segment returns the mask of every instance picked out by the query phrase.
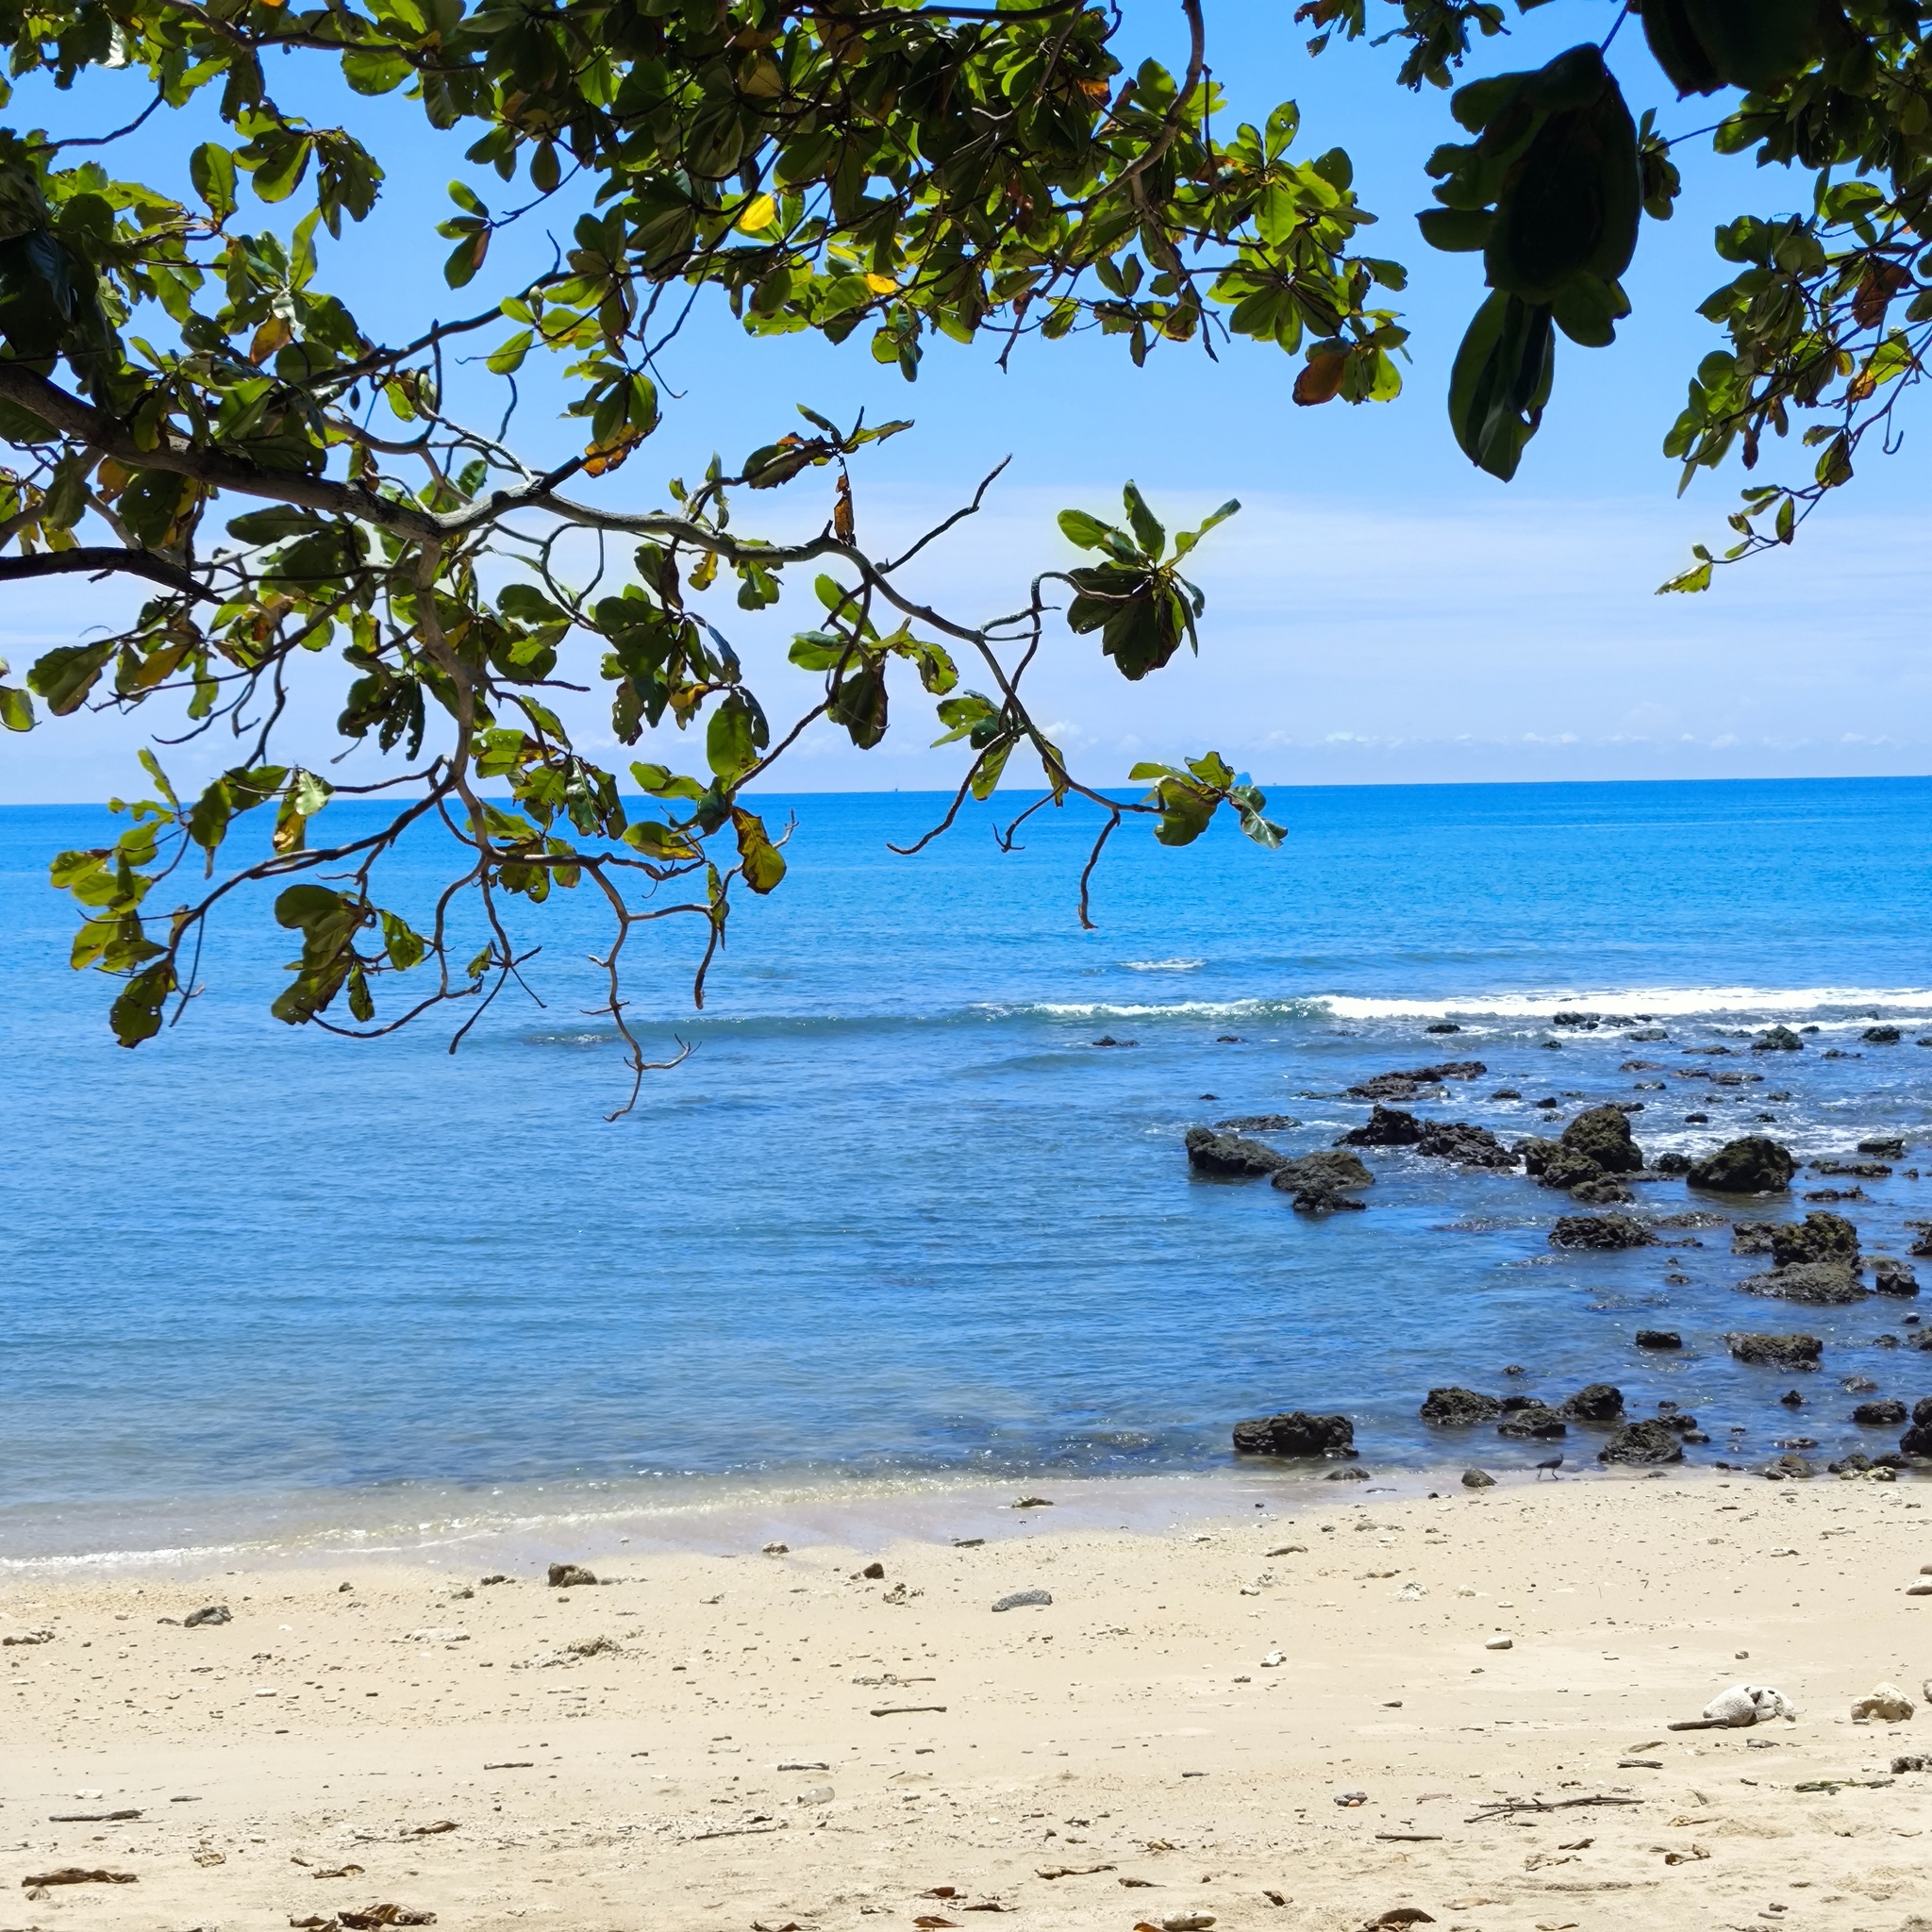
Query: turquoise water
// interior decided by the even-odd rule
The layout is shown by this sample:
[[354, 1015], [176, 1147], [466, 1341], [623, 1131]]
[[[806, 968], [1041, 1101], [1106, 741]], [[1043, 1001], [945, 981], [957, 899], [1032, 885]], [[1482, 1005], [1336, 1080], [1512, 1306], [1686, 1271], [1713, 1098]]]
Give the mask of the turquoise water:
[[[175, 1541], [218, 1507], [325, 1512], [346, 1498], [603, 1485], [1216, 1468], [1236, 1418], [1292, 1406], [1349, 1411], [1370, 1463], [1524, 1457], [1487, 1434], [1445, 1447], [1414, 1418], [1424, 1390], [1444, 1380], [1560, 1395], [1594, 1378], [1696, 1408], [1719, 1453], [1802, 1431], [1828, 1448], [1892, 1446], [1849, 1425], [1840, 1380], [1862, 1373], [1907, 1400], [1932, 1391], [1932, 1357], [1872, 1345], [1911, 1311], [1895, 1301], [1805, 1311], [1743, 1297], [1724, 1229], [1694, 1249], [1557, 1257], [1545, 1238], [1562, 1201], [1522, 1177], [1445, 1171], [1401, 1150], [1375, 1151], [1371, 1211], [1310, 1223], [1263, 1185], [1191, 1180], [1180, 1142], [1191, 1123], [1261, 1110], [1296, 1116], [1285, 1150], [1324, 1145], [1367, 1112], [1340, 1092], [1365, 1073], [1455, 1057], [1489, 1066], [1438, 1114], [1535, 1132], [1534, 1099], [1641, 1098], [1640, 1142], [1693, 1152], [1759, 1124], [1807, 1154], [1846, 1153], [1870, 1134], [1932, 1132], [1932, 886], [1924, 840], [1932, 781], [1283, 790], [1289, 847], [1270, 857], [1229, 835], [1175, 854], [1122, 834], [1097, 877], [1094, 933], [1079, 931], [1073, 900], [1091, 821], [1044, 812], [1004, 857], [981, 819], [911, 860], [886, 851], [936, 815], [931, 796], [798, 797], [791, 876], [773, 900], [739, 911], [703, 1017], [688, 1008], [686, 936], [659, 939], [634, 989], [653, 1042], [698, 1049], [612, 1124], [625, 1083], [584, 957], [601, 937], [582, 893], [532, 923], [536, 1005], [504, 999], [452, 1058], [445, 1028], [358, 1045], [269, 1020], [284, 938], [239, 917], [209, 945], [190, 1019], [133, 1055], [110, 1043], [102, 979], [67, 971], [68, 908], [43, 881], [51, 852], [101, 838], [107, 815], [66, 807], [0, 810], [1, 1257], [8, 1378], [0, 1413], [0, 1552]], [[1731, 1364], [1718, 1338], [1733, 1327], [1803, 1327], [1827, 1338], [1826, 1369], [1796, 1421], [1771, 1400], [1790, 1382]], [[1932, 1190], [1898, 1174], [1852, 1206], [1869, 1248], [1903, 1253]], [[1774, 1065], [1678, 1056], [1774, 1020], [1824, 1029]], [[1560, 1007], [1656, 1016], [1670, 1041], [1634, 1047], [1613, 1027], [1541, 1046]], [[1770, 1074], [1743, 1089], [1619, 1070], [1630, 1057]], [[1677, 1327], [1690, 1346], [1668, 1361], [1634, 1351], [1637, 1326]], [[1873, 1017], [1904, 1021], [1904, 1045], [1861, 1045]], [[1694, 1205], [1674, 1182], [1643, 1191], [1648, 1208]], [[426, 895], [436, 853], [411, 856]]]

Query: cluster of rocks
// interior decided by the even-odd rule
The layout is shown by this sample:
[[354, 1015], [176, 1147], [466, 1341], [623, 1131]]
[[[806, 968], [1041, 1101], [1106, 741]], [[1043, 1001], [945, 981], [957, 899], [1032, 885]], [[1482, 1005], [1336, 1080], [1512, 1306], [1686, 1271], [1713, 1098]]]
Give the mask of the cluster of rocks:
[[1350, 1098], [1372, 1100], [1412, 1100], [1428, 1090], [1438, 1089], [1454, 1080], [1469, 1080], [1482, 1076], [1488, 1070], [1484, 1062], [1471, 1060], [1445, 1063], [1406, 1071], [1392, 1071], [1377, 1074], [1347, 1090]]

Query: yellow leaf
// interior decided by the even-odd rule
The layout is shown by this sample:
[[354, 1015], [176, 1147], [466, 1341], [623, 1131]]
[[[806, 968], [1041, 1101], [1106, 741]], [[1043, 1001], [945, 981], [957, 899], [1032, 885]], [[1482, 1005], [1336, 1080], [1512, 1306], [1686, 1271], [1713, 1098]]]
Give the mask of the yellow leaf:
[[874, 293], [882, 295], [897, 292], [897, 285], [891, 277], [875, 274], [869, 274], [864, 276], [864, 280], [869, 290]]
[[293, 332], [288, 321], [280, 315], [271, 315], [258, 329], [250, 347], [249, 359], [258, 366], [278, 350], [292, 341]]
[[771, 227], [776, 219], [776, 208], [774, 200], [770, 194], [758, 194], [741, 214], [736, 225], [741, 232], [757, 233]]

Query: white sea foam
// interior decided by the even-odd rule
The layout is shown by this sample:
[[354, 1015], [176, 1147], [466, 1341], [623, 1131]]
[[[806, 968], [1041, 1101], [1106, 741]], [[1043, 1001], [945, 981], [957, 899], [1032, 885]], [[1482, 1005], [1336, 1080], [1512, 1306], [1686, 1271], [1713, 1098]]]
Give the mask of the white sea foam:
[[1201, 958], [1175, 958], [1151, 960], [1130, 960], [1122, 962], [1125, 970], [1147, 973], [1182, 973], [1199, 970], [1206, 962]]
[[1641, 1013], [1659, 1019], [1842, 1013], [1848, 1008], [1878, 1008], [1890, 1012], [1932, 1014], [1932, 990], [1829, 987], [1781, 989], [1735, 986], [1467, 994], [1444, 999], [1404, 999], [1383, 996], [1311, 995], [1309, 1000], [1339, 1018], [1360, 1020], [1391, 1019], [1483, 1019], [1545, 1022], [1560, 1011], [1576, 1010], [1623, 1015]]

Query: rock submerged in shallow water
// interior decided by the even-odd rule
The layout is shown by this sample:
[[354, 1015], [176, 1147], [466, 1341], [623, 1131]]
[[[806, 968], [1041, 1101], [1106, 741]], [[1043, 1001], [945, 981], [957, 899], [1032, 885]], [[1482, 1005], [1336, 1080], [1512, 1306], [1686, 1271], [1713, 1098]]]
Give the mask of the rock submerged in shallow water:
[[1401, 1100], [1413, 1098], [1419, 1089], [1441, 1085], [1449, 1080], [1478, 1078], [1489, 1070], [1483, 1062], [1471, 1060], [1380, 1074], [1346, 1090], [1350, 1098], [1374, 1100]]
[[1569, 1191], [1573, 1201], [1588, 1206], [1597, 1207], [1611, 1206], [1632, 1202], [1636, 1197], [1622, 1181], [1610, 1175], [1605, 1174], [1576, 1182]]
[[1511, 1410], [1498, 1424], [1497, 1434], [1506, 1438], [1520, 1440], [1545, 1440], [1565, 1437], [1568, 1431], [1567, 1422], [1560, 1413], [1539, 1401], [1532, 1401]]
[[1743, 1363], [1794, 1369], [1816, 1369], [1819, 1365], [1824, 1342], [1820, 1338], [1795, 1333], [1777, 1334], [1740, 1331], [1727, 1334], [1724, 1339], [1733, 1357]]
[[1416, 1148], [1424, 1157], [1453, 1161], [1462, 1165], [1503, 1170], [1513, 1169], [1517, 1164], [1517, 1155], [1504, 1145], [1491, 1130], [1470, 1123], [1429, 1123], [1424, 1124]]
[[1236, 1423], [1233, 1431], [1233, 1446], [1238, 1453], [1294, 1457], [1338, 1457], [1354, 1455], [1352, 1420], [1342, 1414], [1318, 1415], [1304, 1411], [1291, 1411]]
[[1858, 1237], [1856, 1225], [1844, 1217], [1826, 1210], [1811, 1210], [1802, 1224], [1772, 1223], [1771, 1252], [1780, 1269], [1796, 1263], [1825, 1262], [1855, 1270], [1858, 1259]]
[[1604, 1174], [1636, 1173], [1644, 1167], [1643, 1156], [1631, 1136], [1628, 1118], [1620, 1107], [1607, 1105], [1586, 1109], [1565, 1126], [1559, 1143], [1572, 1154], [1591, 1161]]
[[1913, 1408], [1910, 1424], [1900, 1439], [1899, 1448], [1902, 1455], [1932, 1457], [1932, 1396], [1918, 1400]]
[[1839, 1306], [1864, 1300], [1866, 1291], [1848, 1268], [1834, 1262], [1798, 1262], [1745, 1278], [1739, 1285], [1743, 1291], [1809, 1306]]
[[1325, 1192], [1365, 1188], [1374, 1184], [1374, 1176], [1357, 1156], [1344, 1150], [1333, 1149], [1313, 1152], [1290, 1160], [1281, 1160], [1271, 1177], [1271, 1187], [1295, 1194], [1305, 1191]]
[[1859, 1037], [1863, 1042], [1877, 1044], [1898, 1044], [1901, 1040], [1901, 1030], [1898, 1026], [1890, 1024], [1879, 1024], [1865, 1028]]
[[1857, 1404], [1851, 1412], [1851, 1422], [1860, 1426], [1896, 1426], [1906, 1422], [1908, 1412], [1906, 1403], [1895, 1399], [1881, 1399]]
[[1634, 1339], [1636, 1347], [1650, 1350], [1671, 1350], [1679, 1349], [1683, 1346], [1681, 1335], [1676, 1332], [1657, 1329], [1641, 1329], [1637, 1331]]
[[1191, 1167], [1197, 1173], [1217, 1176], [1255, 1176], [1273, 1174], [1289, 1165], [1289, 1158], [1271, 1147], [1237, 1133], [1195, 1125], [1187, 1130], [1185, 1143]]
[[1712, 1191], [1738, 1193], [1761, 1193], [1786, 1191], [1799, 1164], [1789, 1149], [1766, 1136], [1752, 1135], [1733, 1141], [1690, 1167], [1687, 1175], [1690, 1185]]
[[1313, 1216], [1324, 1216], [1337, 1212], [1364, 1211], [1368, 1204], [1331, 1186], [1318, 1183], [1299, 1189], [1292, 1196], [1291, 1207], [1296, 1213]]
[[1681, 1462], [1683, 1458], [1682, 1437], [1664, 1421], [1657, 1419], [1642, 1419], [1624, 1426], [1598, 1453], [1598, 1461], [1612, 1465], [1649, 1466]]
[[1804, 1042], [1796, 1034], [1781, 1024], [1774, 1026], [1753, 1042], [1752, 1051], [1760, 1053], [1776, 1051], [1792, 1052], [1803, 1050]]
[[1602, 1214], [1559, 1217], [1548, 1237], [1550, 1244], [1561, 1249], [1612, 1251], [1657, 1245], [1657, 1238], [1646, 1225], [1630, 1216], [1613, 1212]]
[[1457, 1386], [1444, 1386], [1430, 1389], [1419, 1410], [1421, 1420], [1442, 1426], [1465, 1426], [1494, 1420], [1502, 1413], [1502, 1403], [1498, 1398]]
[[1562, 1404], [1560, 1412], [1566, 1419], [1596, 1423], [1606, 1423], [1617, 1420], [1624, 1412], [1624, 1397], [1620, 1389], [1607, 1382], [1589, 1385]]
[[1897, 1297], [1912, 1297], [1918, 1295], [1919, 1288], [1914, 1272], [1907, 1263], [1890, 1257], [1878, 1257], [1873, 1262], [1874, 1289], [1876, 1293]]
[[1298, 1119], [1276, 1113], [1266, 1113], [1229, 1118], [1213, 1124], [1218, 1131], [1241, 1133], [1259, 1131], [1276, 1132], [1293, 1129], [1302, 1124]]
[[1367, 1123], [1343, 1134], [1336, 1144], [1353, 1146], [1386, 1146], [1413, 1144], [1423, 1140], [1424, 1126], [1414, 1114], [1376, 1103]]

